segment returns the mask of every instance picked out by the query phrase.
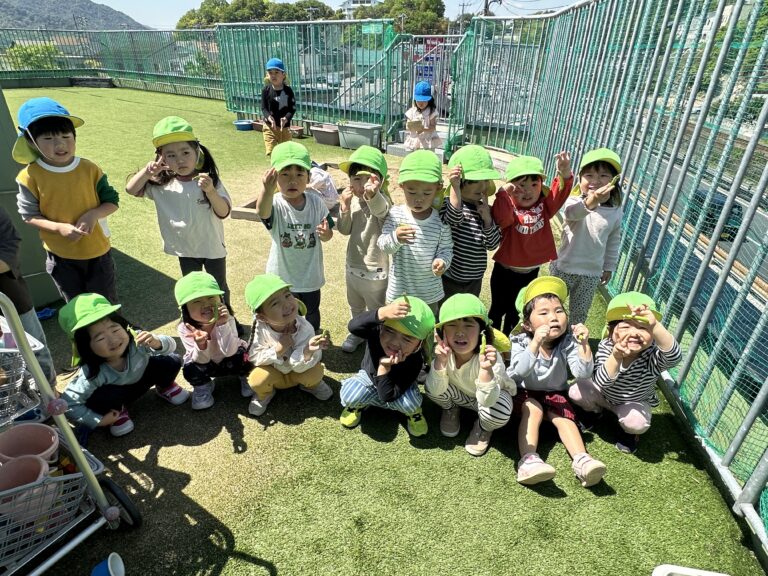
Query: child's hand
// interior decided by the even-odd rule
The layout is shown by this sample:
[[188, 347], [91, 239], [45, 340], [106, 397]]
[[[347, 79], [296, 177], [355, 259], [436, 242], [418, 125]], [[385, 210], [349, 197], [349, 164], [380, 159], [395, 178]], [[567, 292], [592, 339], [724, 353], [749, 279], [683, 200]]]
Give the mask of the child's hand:
[[218, 318], [215, 323], [216, 326], [221, 326], [227, 323], [230, 317], [228, 309], [225, 304], [222, 303], [218, 305]]
[[204, 193], [208, 196], [216, 193], [213, 181], [209, 174], [200, 172], [195, 178], [197, 181], [198, 185]]
[[539, 326], [534, 333], [533, 337], [533, 341], [537, 346], [541, 346], [548, 336], [550, 331], [550, 327], [547, 323], [546, 325]]
[[435, 258], [432, 263], [432, 272], [434, 276], [438, 277], [442, 276], [446, 269], [445, 261], [440, 258]]
[[163, 172], [170, 169], [161, 158], [159, 161], [151, 161], [146, 165], [145, 169], [145, 173], [152, 178], [156, 177]]
[[563, 151], [555, 155], [556, 165], [558, 173], [564, 178], [570, 177], [572, 173], [571, 166], [571, 160], [570, 155], [567, 151]]
[[435, 333], [434, 362], [434, 368], [437, 370], [444, 370], [446, 367], [451, 353], [451, 349], [439, 335], [436, 331]]
[[278, 175], [276, 170], [273, 168], [269, 168], [264, 174], [262, 178], [262, 182], [264, 190], [266, 194], [274, 195], [277, 187], [277, 179]]
[[476, 207], [478, 214], [482, 219], [485, 228], [489, 228], [493, 223], [490, 206], [487, 201], [481, 198], [477, 202]]
[[327, 218], [324, 218], [318, 226], [316, 226], [316, 232], [318, 236], [321, 241], [325, 242], [331, 239], [333, 234], [332, 230], [330, 228]]
[[289, 120], [285, 117], [284, 117], [280, 119], [280, 127], [281, 129], [285, 127], [287, 124], [287, 120]]
[[655, 316], [651, 310], [647, 305], [644, 304], [639, 306], [628, 306], [633, 316], [637, 316], [642, 318], [647, 323], [650, 330], [653, 331], [653, 328], [657, 325], [657, 320]]
[[103, 418], [98, 422], [98, 427], [103, 427], [110, 426], [115, 423], [118, 419], [120, 415], [120, 411], [112, 409], [101, 417]]
[[401, 351], [398, 351], [395, 355], [382, 357], [379, 361], [379, 369], [377, 373], [378, 375], [382, 375], [388, 373], [393, 366], [401, 362], [405, 359]]
[[407, 317], [410, 311], [410, 305], [408, 302], [400, 301], [396, 301], [379, 308], [377, 313], [379, 320], [392, 320]]
[[58, 231], [61, 236], [73, 242], [80, 240], [84, 236], [88, 234], [81, 229], [69, 223], [60, 223], [58, 227]]
[[492, 374], [493, 367], [496, 363], [497, 359], [497, 352], [492, 345], [486, 345], [485, 353], [479, 353], [479, 361], [480, 369], [487, 371]]
[[203, 350], [207, 349], [207, 344], [211, 336], [206, 332], [195, 327], [188, 323], [185, 323], [185, 327], [193, 338], [198, 349]]
[[274, 129], [275, 127], [276, 129], [276, 125], [274, 117], [270, 115], [267, 119], [268, 124]]
[[614, 358], [620, 365], [623, 359], [631, 354], [631, 350], [629, 348], [626, 343], [628, 339], [630, 334], [628, 333], [614, 342], [612, 352]]
[[589, 329], [583, 324], [579, 323], [571, 326], [572, 333], [574, 337], [580, 344], [584, 345], [588, 345]]
[[79, 220], [75, 223], [75, 227], [82, 231], [84, 235], [85, 234], [90, 234], [98, 223], [98, 218], [93, 210], [89, 210], [80, 216]]
[[371, 174], [368, 179], [363, 188], [363, 193], [365, 200], [369, 201], [379, 192], [382, 183], [380, 178], [375, 174]]
[[276, 355], [281, 356], [286, 355], [286, 352], [290, 353], [290, 351], [293, 347], [294, 343], [293, 335], [289, 333], [282, 333], [275, 347]]
[[603, 271], [601, 278], [601, 285], [605, 285], [609, 282], [612, 277], [612, 271]]
[[449, 181], [452, 187], [456, 190], [460, 192], [460, 185], [463, 173], [462, 166], [457, 164], [449, 173]]
[[340, 212], [349, 212], [351, 209], [351, 202], [354, 194], [350, 185], [341, 192], [340, 197]]
[[415, 241], [416, 235], [416, 229], [414, 226], [407, 224], [399, 224], [395, 230], [395, 234], [398, 242], [401, 244], [411, 244]]
[[315, 336], [310, 339], [305, 349], [305, 354], [306, 356], [308, 351], [310, 354], [318, 350], [327, 350], [330, 345], [330, 338], [323, 333]]
[[151, 348], [154, 350], [158, 350], [162, 348], [162, 344], [160, 340], [154, 336], [151, 332], [145, 331], [138, 331], [136, 335], [135, 340], [137, 346], [146, 346]]

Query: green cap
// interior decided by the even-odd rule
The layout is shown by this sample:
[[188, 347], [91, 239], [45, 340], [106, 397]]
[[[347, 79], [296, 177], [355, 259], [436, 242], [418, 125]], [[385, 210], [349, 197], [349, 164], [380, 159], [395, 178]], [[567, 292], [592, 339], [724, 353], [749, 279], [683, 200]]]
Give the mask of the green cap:
[[101, 295], [96, 293], [84, 293], [77, 296], [71, 300], [60, 309], [58, 315], [58, 321], [60, 326], [70, 340], [74, 339], [74, 334], [78, 329], [92, 324], [107, 317], [116, 311], [121, 308], [121, 304], [113, 305], [108, 299]]
[[621, 173], [621, 161], [619, 155], [607, 148], [599, 148], [588, 152], [582, 157], [579, 169], [580, 174], [586, 166], [593, 163], [601, 161], [609, 164], [615, 169], [617, 173]]
[[296, 142], [288, 141], [277, 145], [272, 151], [271, 156], [271, 165], [275, 170], [279, 171], [288, 166], [292, 165], [296, 165], [301, 167], [308, 171], [311, 169], [311, 162], [310, 155], [306, 147]]
[[352, 164], [359, 164], [371, 168], [380, 174], [382, 181], [386, 179], [388, 171], [385, 157], [381, 151], [371, 146], [363, 145], [353, 152], [348, 161], [340, 162], [339, 167], [344, 173], [349, 174], [349, 170]]
[[278, 276], [273, 274], [256, 275], [246, 286], [245, 291], [245, 299], [250, 309], [254, 312], [259, 309], [264, 302], [275, 293], [284, 288], [290, 288], [292, 285], [287, 283]]
[[408, 154], [402, 161], [399, 171], [399, 182], [418, 181], [428, 183], [441, 183], [443, 178], [442, 173], [442, 165], [440, 160], [434, 152], [427, 150], [417, 150]]
[[458, 149], [451, 157], [448, 163], [448, 167], [451, 168], [461, 165], [464, 179], [474, 181], [501, 179], [499, 172], [494, 168], [492, 159], [489, 153], [484, 147], [477, 145], [468, 145]]
[[179, 307], [195, 299], [209, 296], [222, 295], [225, 293], [220, 288], [215, 278], [211, 275], [202, 271], [193, 271], [183, 277], [176, 282], [174, 290], [176, 300]]
[[438, 328], [451, 321], [463, 318], [473, 317], [483, 321], [486, 325], [490, 324], [487, 308], [479, 298], [472, 294], [464, 293], [459, 293], [450, 297], [442, 304], [439, 314], [439, 322], [434, 326]]
[[517, 156], [510, 161], [506, 169], [505, 176], [505, 181], [510, 182], [520, 177], [528, 175], [538, 175], [545, 179], [546, 175], [542, 161], [538, 158], [531, 156]]
[[197, 141], [197, 139], [190, 124], [182, 118], [177, 116], [169, 116], [160, 120], [155, 126], [153, 130], [153, 144], [156, 149], [168, 144], [176, 142]]
[[430, 307], [424, 301], [419, 298], [411, 296], [402, 296], [393, 302], [407, 302], [410, 306], [410, 312], [406, 317], [394, 320], [386, 320], [384, 324], [406, 335], [422, 340], [427, 339], [433, 332], [435, 325], [435, 320], [434, 315]]
[[523, 311], [526, 304], [538, 296], [545, 294], [555, 294], [560, 300], [564, 304], [568, 296], [568, 290], [566, 285], [562, 279], [551, 276], [543, 276], [536, 278], [518, 293], [515, 305], [522, 323]]
[[606, 312], [606, 321], [609, 323], [613, 321], [624, 320], [636, 320], [644, 323], [645, 318], [641, 316], [634, 316], [631, 312], [629, 306], [636, 307], [646, 305], [653, 313], [657, 320], [661, 320], [662, 316], [652, 298], [640, 292], [632, 291], [616, 295], [609, 303]]

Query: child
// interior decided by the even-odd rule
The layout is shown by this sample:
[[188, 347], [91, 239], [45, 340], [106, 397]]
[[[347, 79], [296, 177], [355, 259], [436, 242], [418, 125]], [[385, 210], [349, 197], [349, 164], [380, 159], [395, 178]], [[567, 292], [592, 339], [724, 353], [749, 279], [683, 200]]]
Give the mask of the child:
[[[377, 240], [382, 231], [382, 224], [392, 204], [388, 192], [387, 164], [383, 154], [373, 147], [364, 145], [354, 151], [349, 160], [340, 164], [340, 169], [349, 175], [350, 186], [341, 194], [339, 218], [337, 225], [338, 232], [349, 237], [346, 256], [346, 291], [352, 319], [367, 310], [376, 310], [385, 304], [389, 263], [387, 254], [378, 247]], [[342, 344], [342, 351], [352, 353], [364, 340], [350, 333]]]
[[407, 430], [414, 438], [427, 435], [428, 427], [421, 410], [422, 399], [416, 381], [427, 356], [425, 349], [432, 341], [435, 321], [432, 311], [424, 301], [416, 297], [404, 296], [374, 311], [367, 311], [351, 320], [348, 327], [350, 332], [366, 340], [367, 345], [360, 372], [343, 381], [340, 396], [344, 409], [340, 417], [341, 424], [348, 429], [360, 424], [362, 410], [369, 406], [383, 407], [407, 415]]
[[133, 196], [149, 198], [155, 202], [158, 222], [166, 253], [178, 257], [182, 276], [204, 269], [213, 276], [223, 291], [224, 301], [231, 313], [230, 293], [226, 277], [226, 254], [223, 221], [231, 212], [231, 200], [219, 177], [216, 164], [209, 150], [198, 141], [190, 124], [180, 117], [170, 116], [159, 121], [154, 128], [152, 141], [155, 148], [155, 159], [130, 179], [125, 190]]
[[126, 408], [153, 386], [159, 396], [173, 405], [183, 404], [190, 394], [174, 382], [182, 363], [178, 355], [172, 353], [175, 349], [175, 342], [171, 337], [131, 329], [126, 320], [116, 313], [121, 306], [111, 304], [104, 296], [94, 293], [84, 293], [72, 299], [59, 312], [59, 324], [73, 344], [74, 362], [80, 368], [61, 395], [68, 405], [67, 416], [86, 433], [98, 427], [109, 427], [112, 436], [124, 436], [135, 428]]
[[621, 222], [623, 214], [620, 189], [612, 180], [621, 172], [620, 157], [606, 147], [586, 153], [579, 167], [579, 183], [565, 203], [564, 210], [565, 219], [558, 258], [550, 264], [550, 274], [559, 277], [566, 283], [569, 293], [569, 314], [573, 323], [585, 323], [595, 292], [600, 284], [607, 284], [617, 263], [621, 239]]
[[296, 109], [295, 97], [288, 80], [284, 63], [279, 58], [271, 58], [266, 65], [265, 86], [262, 91], [261, 102], [263, 121], [263, 135], [266, 153], [268, 158], [277, 144], [291, 140], [290, 123]]
[[248, 380], [254, 394], [248, 408], [250, 415], [259, 416], [265, 412], [277, 389], [285, 389], [297, 386], [321, 401], [329, 400], [334, 392], [323, 379], [322, 351], [328, 348], [330, 341], [327, 334], [315, 335], [312, 327], [302, 315], [305, 310], [302, 303], [290, 291], [291, 286], [275, 275], [265, 274], [254, 278], [245, 288], [246, 301], [255, 315], [248, 344], [249, 358], [254, 366]]
[[404, 143], [405, 148], [410, 151], [419, 149], [434, 150], [440, 147], [442, 142], [436, 131], [438, 116], [435, 101], [432, 95], [432, 88], [428, 81], [419, 81], [414, 88], [414, 105], [406, 111], [406, 127], [408, 134]]
[[403, 159], [400, 169], [400, 185], [404, 193], [406, 205], [393, 206], [386, 218], [377, 245], [385, 252], [392, 255], [386, 298], [390, 302], [402, 295], [414, 295], [428, 303], [436, 315], [438, 304], [444, 295], [440, 277], [450, 267], [453, 254], [453, 244], [449, 226], [441, 221], [438, 212], [432, 208], [435, 196], [441, 188], [442, 176], [442, 167], [439, 159], [434, 153], [427, 150], [418, 150], [409, 154]]
[[600, 342], [596, 358], [593, 380], [579, 380], [569, 389], [569, 396], [578, 405], [591, 412], [600, 412], [604, 407], [618, 416], [623, 433], [616, 445], [619, 450], [626, 453], [635, 453], [640, 435], [648, 431], [651, 423], [651, 409], [659, 404], [655, 391], [655, 385], [662, 371], [667, 370], [681, 361], [681, 351], [678, 342], [661, 323], [661, 315], [652, 299], [638, 291], [616, 295], [609, 303], [606, 311], [607, 337]]
[[239, 376], [241, 395], [248, 398], [253, 394], [246, 378], [252, 366], [247, 362], [247, 344], [239, 338], [234, 319], [222, 301], [223, 292], [212, 275], [201, 271], [193, 271], [177, 281], [174, 290], [176, 300], [183, 318], [178, 326], [178, 331], [185, 349], [183, 376], [193, 387], [191, 406], [194, 411], [213, 407], [214, 378], [221, 376]]
[[[262, 177], [263, 191], [257, 198], [256, 207], [260, 218], [272, 237], [272, 243], [266, 268], [268, 272], [279, 276], [287, 283], [292, 285], [294, 295], [303, 302], [307, 309], [306, 317], [316, 332], [320, 326], [320, 289], [325, 283], [321, 242], [328, 242], [333, 234], [328, 217], [328, 210], [317, 194], [305, 194], [311, 163], [307, 149], [299, 143], [285, 142], [275, 147], [271, 160], [271, 167]], [[280, 194], [274, 195], [279, 188]]]
[[527, 486], [554, 478], [556, 470], [543, 461], [537, 453], [540, 426], [544, 418], [552, 422], [573, 461], [572, 469], [583, 486], [588, 487], [598, 483], [605, 473], [605, 465], [587, 453], [577, 425], [574, 410], [564, 394], [568, 387], [567, 365], [576, 378], [584, 378], [591, 374], [593, 366], [592, 353], [588, 343], [588, 329], [583, 325], [575, 325], [568, 331], [568, 318], [562, 303], [567, 298], [567, 289], [562, 280], [547, 275], [536, 279], [518, 293], [516, 304], [523, 320], [522, 333], [513, 338], [508, 376], [516, 381], [519, 388], [515, 401], [515, 411], [522, 416], [518, 434], [518, 441], [521, 458], [518, 465], [517, 481]]
[[435, 347], [432, 369], [428, 374], [425, 387], [425, 394], [443, 408], [440, 424], [441, 435], [448, 437], [456, 437], [460, 429], [460, 406], [478, 413], [478, 417], [465, 443], [465, 448], [471, 455], [480, 456], [487, 451], [492, 431], [502, 427], [510, 420], [513, 404], [511, 396], [515, 394], [515, 384], [508, 379], [501, 355], [494, 347], [494, 333], [489, 321], [485, 305], [473, 294], [455, 294], [444, 302], [440, 310], [440, 321], [437, 325], [437, 343]]
[[454, 246], [454, 257], [450, 268], [442, 278], [445, 298], [462, 292], [480, 296], [483, 277], [487, 267], [487, 252], [498, 248], [501, 236], [498, 226], [494, 223], [487, 198], [495, 192], [494, 180], [501, 177], [494, 168], [490, 154], [481, 146], [469, 145], [461, 148], [452, 155], [449, 161], [450, 196], [444, 202], [440, 210], [441, 220], [450, 225]]
[[494, 326], [501, 328], [503, 319], [503, 331], [506, 335], [518, 324], [519, 317], [510, 294], [515, 295], [537, 277], [540, 266], [556, 258], [556, 250], [549, 220], [553, 218], [567, 199], [572, 183], [570, 156], [566, 151], [555, 155], [558, 174], [552, 184], [551, 192], [543, 183], [544, 171], [541, 160], [528, 156], [519, 156], [510, 161], [505, 174], [507, 184], [499, 190], [491, 210], [493, 219], [501, 230], [501, 244], [494, 256], [495, 262], [491, 277], [491, 308], [489, 314]]
[[110, 242], [99, 221], [118, 210], [118, 194], [100, 168], [91, 161], [76, 156], [76, 128], [84, 124], [82, 119], [70, 115], [64, 107], [50, 98], [41, 97], [29, 100], [23, 104], [18, 113], [20, 130], [12, 154], [15, 161], [28, 165], [18, 173], [16, 180], [19, 186], [16, 202], [23, 221], [37, 228], [47, 254], [46, 267], [63, 299], [67, 301], [84, 292], [97, 292], [104, 295], [113, 303], [117, 302], [115, 268], [111, 253]]

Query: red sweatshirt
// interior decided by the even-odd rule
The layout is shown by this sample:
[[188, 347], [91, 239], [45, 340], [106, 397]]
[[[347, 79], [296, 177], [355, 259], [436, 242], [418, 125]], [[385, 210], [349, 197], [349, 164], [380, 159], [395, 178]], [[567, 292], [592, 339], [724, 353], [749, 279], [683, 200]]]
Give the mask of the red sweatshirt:
[[559, 176], [552, 182], [550, 195], [543, 195], [531, 208], [517, 208], [511, 196], [503, 188], [498, 191], [491, 209], [493, 219], [501, 230], [501, 244], [493, 258], [499, 263], [509, 267], [524, 268], [539, 266], [557, 258], [557, 252], [549, 220], [556, 215], [567, 199], [573, 184], [573, 176], [570, 176], [562, 187]]

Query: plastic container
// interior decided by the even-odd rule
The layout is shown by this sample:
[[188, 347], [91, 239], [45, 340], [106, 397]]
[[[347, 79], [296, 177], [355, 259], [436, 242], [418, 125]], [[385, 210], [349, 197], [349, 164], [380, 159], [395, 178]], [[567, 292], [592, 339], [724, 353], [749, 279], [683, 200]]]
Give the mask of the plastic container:
[[726, 574], [700, 570], [678, 566], [665, 564], [656, 567], [651, 576], [729, 576]]
[[[22, 456], [4, 463], [0, 468], [0, 518], [4, 518], [13, 523], [26, 522], [35, 517], [36, 513], [30, 510], [29, 502], [41, 502], [46, 510], [52, 509], [58, 494], [57, 486], [42, 487], [39, 483], [45, 478], [49, 471], [48, 462], [37, 456]], [[28, 485], [29, 488], [8, 492]]]
[[235, 126], [236, 130], [241, 131], [248, 131], [253, 130], [253, 122], [250, 120], [236, 120], [232, 122]]
[[38, 423], [22, 423], [12, 427], [0, 434], [0, 463], [5, 463], [15, 458], [26, 455], [33, 455], [38, 456], [49, 463], [53, 463], [58, 459], [59, 437], [55, 429], [47, 425]]
[[39, 456], [26, 455], [14, 459], [4, 463], [0, 468], [0, 492], [1, 492], [39, 481], [48, 473], [49, 469], [48, 463]]

